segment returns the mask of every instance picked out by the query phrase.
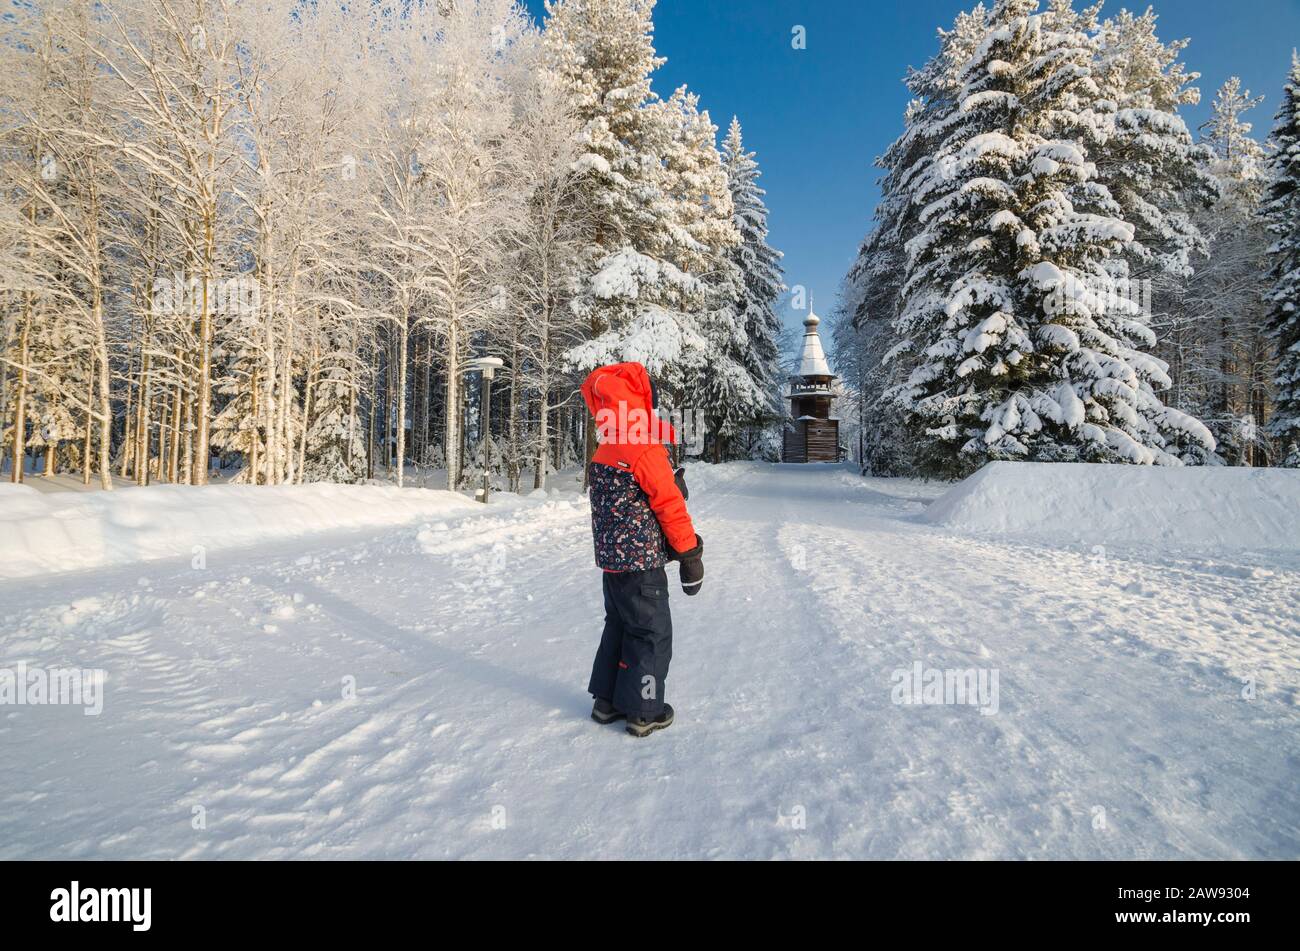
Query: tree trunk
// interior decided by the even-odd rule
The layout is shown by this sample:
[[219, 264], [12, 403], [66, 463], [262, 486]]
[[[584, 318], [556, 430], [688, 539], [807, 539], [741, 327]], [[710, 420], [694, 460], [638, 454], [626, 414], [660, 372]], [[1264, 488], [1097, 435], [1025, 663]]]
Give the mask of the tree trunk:
[[319, 352], [316, 346], [312, 347], [311, 364], [307, 377], [303, 399], [302, 430], [298, 454], [298, 463], [295, 470], [297, 484], [303, 484], [306, 464], [307, 441], [313, 407], [314, 394], [319, 375]]
[[[92, 355], [92, 364], [87, 385], [86, 410], [86, 416], [82, 460], [82, 478], [83, 486], [89, 487], [91, 477], [91, 457], [94, 415], [91, 409], [94, 403], [96, 361]], [[109, 488], [111, 488], [111, 476], [109, 480]], [[105, 430], [105, 438], [107, 438], [107, 430]]]
[[[181, 443], [183, 456], [180, 469], [183, 479], [188, 480], [192, 478], [193, 466], [193, 440], [182, 436]], [[182, 428], [182, 433], [187, 432], [192, 424], [194, 409], [195, 395], [187, 388], [183, 388], [184, 398]]]
[[179, 481], [180, 465], [179, 457], [182, 427], [183, 405], [184, 393], [180, 371], [181, 355], [178, 350], [177, 357], [177, 377], [173, 391], [173, 405], [171, 419], [172, 424], [169, 436], [169, 458], [168, 481], [174, 484]]
[[[251, 405], [250, 410], [252, 429], [249, 443], [248, 478], [248, 484], [255, 486], [259, 484], [259, 454], [260, 436], [258, 422], [259, 417], [258, 384], [257, 370], [255, 366], [252, 374], [250, 392]], [[268, 452], [270, 441], [273, 437], [268, 426]], [[267, 466], [268, 474], [271, 467], [269, 463]]]
[[291, 299], [287, 321], [285, 343], [283, 350], [279, 400], [277, 407], [279, 414], [279, 452], [284, 458], [282, 463], [278, 458], [274, 460], [274, 465], [277, 469], [283, 465], [283, 478], [277, 477], [277, 482], [283, 481], [286, 485], [296, 483], [294, 448], [291, 430], [291, 394], [293, 389], [292, 354], [292, 339], [295, 323], [293, 309], [297, 304]]
[[548, 409], [549, 395], [548, 388], [544, 382], [540, 389], [537, 442], [536, 446], [537, 454], [537, 464], [535, 470], [534, 489], [544, 489], [549, 465], [549, 413]]
[[[271, 485], [278, 481], [276, 470], [279, 446], [278, 433], [279, 423], [276, 413], [277, 402], [275, 389], [278, 372], [272, 320], [268, 315], [265, 342], [265, 372], [262, 376], [264, 391], [259, 399], [257, 374], [254, 370], [252, 421], [254, 426], [254, 440], [256, 444], [259, 431], [265, 433], [266, 449], [266, 458], [263, 463], [266, 484]], [[268, 307], [268, 314], [273, 310]]]
[[88, 240], [92, 263], [91, 314], [94, 336], [94, 354], [92, 358], [92, 379], [98, 370], [99, 408], [101, 436], [98, 461], [102, 489], [110, 492], [113, 488], [110, 453], [112, 418], [109, 354], [103, 307], [103, 296], [98, 219], [100, 206], [98, 188], [95, 182], [95, 166], [92, 162], [90, 175], [91, 185], [89, 190], [91, 231]]
[[375, 362], [370, 382], [370, 409], [367, 430], [367, 479], [373, 480], [375, 471], [375, 430], [377, 410], [377, 401], [376, 382], [378, 378], [379, 356], [378, 347], [375, 347]]
[[356, 386], [351, 386], [349, 393], [349, 407], [348, 436], [345, 456], [348, 466], [350, 479], [353, 472], [353, 446], [355, 439], [355, 429], [357, 421], [357, 397]]
[[396, 445], [396, 483], [399, 488], [403, 487], [406, 444], [405, 426], [406, 422], [406, 393], [407, 371], [409, 314], [404, 311], [402, 325], [398, 328], [397, 355], [396, 398], [397, 422]]
[[134, 414], [134, 397], [136, 386], [136, 379], [133, 369], [134, 359], [128, 351], [126, 394], [126, 400], [123, 423], [124, 427], [120, 473], [123, 480], [128, 477], [129, 467], [133, 451], [133, 440], [132, 426]]
[[28, 343], [31, 312], [30, 294], [25, 294], [23, 323], [19, 336], [19, 365], [15, 384], [16, 390], [13, 432], [11, 483], [20, 483], [24, 482], [24, 469], [26, 453], [25, 437], [26, 429], [26, 402], [28, 378], [27, 362], [28, 358]]
[[191, 485], [207, 485], [210, 452], [211, 374], [211, 340], [212, 326], [209, 311], [209, 290], [207, 277], [205, 277], [202, 295], [202, 312], [199, 318], [198, 338], [199, 342], [199, 358], [192, 455]]
[[508, 448], [507, 477], [510, 491], [519, 494], [522, 467], [520, 459], [521, 454], [518, 419], [519, 407], [520, 350], [517, 330], [512, 345], [511, 363], [512, 367], [511, 380], [507, 403], [508, 425], [507, 432]]
[[147, 351], [143, 354], [137, 406], [135, 457], [133, 467], [135, 480], [138, 485], [147, 485], [147, 480], [150, 444], [150, 424], [149, 413], [151, 400], [150, 387], [150, 374], [151, 356]]
[[445, 451], [447, 470], [448, 489], [454, 491], [458, 488], [459, 482], [461, 439], [461, 395], [459, 385], [459, 339], [457, 322], [454, 317], [449, 325], [448, 336], [448, 361], [446, 377], [446, 404], [444, 408], [445, 424]]
[[[204, 220], [204, 258], [202, 262], [202, 280], [201, 311], [199, 315], [198, 338], [199, 355], [192, 457], [191, 485], [207, 485], [210, 462], [211, 381], [213, 325], [212, 318], [212, 285], [215, 278], [216, 237], [215, 232], [216, 199], [211, 199], [205, 209]], [[215, 157], [213, 153], [209, 157], [210, 173]]]

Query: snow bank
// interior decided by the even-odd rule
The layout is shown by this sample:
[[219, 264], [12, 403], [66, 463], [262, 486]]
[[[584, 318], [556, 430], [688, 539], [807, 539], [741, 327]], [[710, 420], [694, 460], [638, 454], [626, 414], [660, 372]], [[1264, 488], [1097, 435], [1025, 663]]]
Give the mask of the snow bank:
[[1113, 465], [1060, 465], [1002, 462], [990, 464], [933, 502], [922, 518], [929, 523], [964, 532], [1022, 535], [1073, 543], [1158, 546], [1176, 549], [1300, 550], [1300, 472], [1289, 470], [1210, 467], [1177, 468]]
[[315, 485], [267, 487], [233, 486], [158, 486], [92, 493], [43, 493], [24, 485], [0, 484], [0, 579], [12, 579], [64, 571], [82, 570], [194, 554], [196, 545], [210, 551], [294, 538], [320, 532], [382, 527], [475, 510], [476, 503], [450, 492], [377, 486]]

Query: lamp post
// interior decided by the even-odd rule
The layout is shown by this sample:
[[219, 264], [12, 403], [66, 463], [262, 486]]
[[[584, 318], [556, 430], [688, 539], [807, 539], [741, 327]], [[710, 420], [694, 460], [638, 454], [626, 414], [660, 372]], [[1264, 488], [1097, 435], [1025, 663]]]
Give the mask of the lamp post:
[[490, 452], [489, 448], [490, 430], [490, 407], [491, 385], [496, 370], [504, 366], [504, 361], [494, 357], [485, 357], [470, 360], [466, 368], [471, 372], [476, 370], [482, 373], [481, 408], [481, 421], [483, 444], [483, 467], [482, 488], [476, 492], [477, 500], [485, 504], [489, 503], [490, 487]]

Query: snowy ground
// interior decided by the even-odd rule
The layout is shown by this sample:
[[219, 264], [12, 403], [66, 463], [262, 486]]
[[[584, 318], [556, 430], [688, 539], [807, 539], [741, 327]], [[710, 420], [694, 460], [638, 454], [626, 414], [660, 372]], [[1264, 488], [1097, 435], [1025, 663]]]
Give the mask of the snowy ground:
[[[0, 583], [0, 666], [103, 668], [108, 674], [101, 716], [68, 706], [0, 706], [0, 858], [505, 857], [1300, 858], [1300, 551], [1187, 553], [974, 536], [923, 521], [922, 510], [941, 488], [857, 477], [839, 468], [737, 466], [692, 468], [693, 510], [707, 544], [704, 594], [673, 599], [677, 638], [668, 692], [679, 716], [673, 729], [642, 742], [590, 722], [584, 686], [600, 628], [599, 573], [592, 567], [586, 503], [571, 495], [452, 510], [444, 520], [211, 551], [199, 570], [184, 558]], [[896, 705], [894, 671], [921, 668], [998, 672], [997, 712], [969, 705]]]

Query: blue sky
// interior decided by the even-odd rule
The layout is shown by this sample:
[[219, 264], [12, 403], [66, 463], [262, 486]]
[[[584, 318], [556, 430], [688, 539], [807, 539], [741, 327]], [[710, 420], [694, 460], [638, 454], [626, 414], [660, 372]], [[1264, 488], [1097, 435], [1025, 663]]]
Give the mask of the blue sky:
[[[655, 15], [657, 50], [669, 62], [655, 75], [655, 90], [665, 96], [683, 82], [698, 93], [716, 124], [724, 130], [733, 113], [740, 117], [749, 150], [757, 151], [771, 211], [772, 244], [784, 252], [788, 284], [807, 286], [823, 315], [832, 309], [840, 281], [866, 231], [878, 192], [872, 162], [899, 133], [907, 95], [901, 81], [908, 66], [919, 66], [936, 51], [935, 31], [976, 0], [659, 0]], [[1294, 46], [1300, 45], [1300, 0], [1154, 0], [1163, 39], [1191, 38], [1184, 60], [1202, 76], [1203, 105], [1186, 115], [1193, 129], [1203, 121], [1212, 94], [1230, 75], [1239, 75], [1254, 94], [1268, 97], [1253, 116], [1257, 135], [1268, 134]], [[796, 24], [807, 28], [807, 50], [793, 50], [790, 33]], [[527, 0], [529, 7], [540, 16], [541, 0]], [[1126, 4], [1109, 2], [1105, 10], [1115, 13]], [[789, 315], [787, 323], [796, 327], [802, 315]], [[1136, 2], [1127, 6], [1144, 10], [1148, 3]]]

